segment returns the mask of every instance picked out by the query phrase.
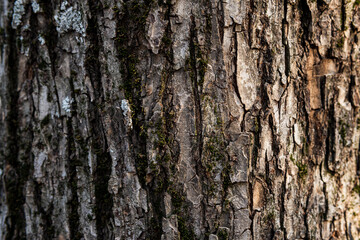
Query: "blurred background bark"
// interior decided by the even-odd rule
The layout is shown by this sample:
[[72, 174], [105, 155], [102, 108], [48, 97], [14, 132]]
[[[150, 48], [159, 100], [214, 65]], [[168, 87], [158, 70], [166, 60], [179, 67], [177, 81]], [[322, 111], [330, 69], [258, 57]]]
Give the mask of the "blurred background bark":
[[12, 1], [2, 0], [0, 4], [1, 83], [0, 92], [0, 239], [219, 239], [358, 239], [360, 235], [360, 162], [359, 145], [360, 131], [359, 60], [360, 0], [354, 0], [109, 0], [20, 0]]

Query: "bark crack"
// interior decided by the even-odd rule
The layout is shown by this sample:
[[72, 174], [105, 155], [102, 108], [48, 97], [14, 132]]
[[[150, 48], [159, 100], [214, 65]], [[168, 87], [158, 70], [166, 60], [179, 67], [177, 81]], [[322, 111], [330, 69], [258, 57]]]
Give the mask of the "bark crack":
[[112, 213], [113, 203], [113, 196], [108, 190], [108, 182], [110, 178], [112, 165], [112, 159], [108, 150], [108, 146], [105, 134], [102, 116], [99, 109], [102, 108], [104, 103], [104, 94], [102, 84], [102, 77], [99, 58], [102, 45], [98, 23], [98, 15], [103, 17], [103, 14], [100, 2], [93, 0], [89, 0], [89, 6], [91, 17], [88, 18], [88, 27], [86, 31], [90, 44], [86, 54], [85, 66], [91, 82], [93, 86], [95, 96], [94, 103], [89, 102], [90, 127], [90, 131], [93, 138], [92, 145], [92, 150], [96, 156], [96, 167], [94, 175], [95, 195], [95, 201], [96, 207], [95, 209], [96, 221], [97, 239], [113, 239], [112, 227], [113, 211]]
[[19, 135], [19, 112], [18, 103], [19, 99], [18, 84], [18, 56], [19, 52], [16, 43], [16, 37], [17, 31], [12, 28], [11, 25], [12, 20], [9, 16], [8, 25], [6, 29], [7, 37], [7, 44], [9, 48], [9, 52], [6, 61], [7, 64], [6, 69], [8, 79], [6, 92], [8, 97], [8, 102], [6, 120], [6, 129], [7, 135], [5, 151], [5, 158], [4, 181], [5, 186], [6, 200], [8, 207], [8, 214], [5, 221], [6, 227], [5, 239], [8, 240], [17, 238], [21, 239], [25, 239], [26, 230], [25, 229], [25, 216], [23, 204], [25, 203], [25, 197], [23, 193], [24, 184], [28, 177], [24, 164], [19, 159], [19, 153], [21, 142]]
[[288, 0], [284, 0], [284, 17], [282, 23], [282, 41], [285, 48], [285, 74], [288, 78], [290, 75], [291, 66], [290, 59], [290, 50], [288, 42], [288, 27], [289, 23], [287, 21], [287, 14]]

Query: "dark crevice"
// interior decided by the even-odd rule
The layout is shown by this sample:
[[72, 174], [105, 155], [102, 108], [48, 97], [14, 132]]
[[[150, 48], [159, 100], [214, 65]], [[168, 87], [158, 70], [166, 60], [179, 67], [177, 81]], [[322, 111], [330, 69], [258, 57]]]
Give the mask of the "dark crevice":
[[299, 9], [301, 16], [300, 18], [301, 22], [302, 32], [303, 30], [302, 37], [302, 46], [306, 46], [305, 42], [310, 40], [311, 36], [312, 28], [312, 15], [309, 7], [306, 0], [300, 0], [299, 3]]
[[[272, 158], [275, 159], [276, 159], [276, 165], [278, 169], [280, 169], [278, 165], [279, 165], [278, 163], [279, 147], [279, 142], [277, 138], [276, 131], [276, 127], [274, 124], [273, 116], [271, 115], [269, 115], [269, 126], [271, 130], [272, 145], [273, 153]], [[266, 167], [266, 173], [267, 173], [266, 177], [265, 181], [266, 180], [268, 187], [268, 189], [272, 190], [272, 181], [270, 177], [270, 165], [269, 161], [272, 159], [267, 159], [267, 152], [265, 155], [266, 160], [265, 162], [267, 166]]]
[[165, 29], [165, 31], [162, 40], [162, 44], [160, 49], [159, 52], [164, 54], [166, 58], [167, 61], [172, 65], [174, 61], [173, 51], [172, 46], [172, 38], [171, 40], [172, 33], [171, 26], [170, 22], [171, 22], [170, 18], [171, 12], [172, 7], [171, 0], [166, 0], [166, 2], [161, 4], [167, 7], [164, 17], [165, 19], [168, 23]]
[[321, 98], [322, 108], [326, 109], [326, 76], [321, 76], [320, 79], [320, 92]]
[[83, 236], [80, 230], [80, 224], [79, 226], [80, 220], [79, 209], [80, 205], [78, 196], [77, 173], [77, 167], [79, 166], [79, 162], [76, 155], [76, 148], [75, 144], [74, 135], [73, 121], [75, 121], [76, 111], [76, 102], [74, 96], [74, 88], [73, 83], [71, 78], [70, 81], [70, 85], [72, 96], [73, 101], [71, 105], [71, 117], [67, 118], [66, 122], [67, 134], [67, 153], [68, 159], [67, 163], [68, 169], [68, 186], [71, 192], [71, 197], [67, 203], [68, 211], [68, 219], [69, 223], [70, 235], [71, 239], [77, 239], [79, 240], [83, 238]]
[[248, 186], [248, 192], [250, 197], [249, 199], [249, 203], [250, 217], [249, 215], [251, 222], [250, 227], [251, 235], [251, 239], [254, 239], [254, 219], [256, 212], [255, 210], [254, 212], [254, 206], [253, 208], [254, 203], [253, 200], [254, 200], [252, 196], [253, 196], [253, 188], [252, 181], [249, 181]]
[[203, 142], [202, 125], [201, 99], [200, 101], [201, 92], [199, 90], [199, 81], [198, 77], [197, 60], [197, 50], [198, 44], [195, 39], [197, 39], [195, 25], [195, 19], [192, 15], [192, 22], [190, 30], [190, 58], [188, 64], [189, 72], [192, 83], [192, 87], [193, 91], [195, 108], [195, 115], [196, 137], [196, 141], [197, 149], [195, 155], [195, 162], [201, 161]]
[[290, 49], [288, 43], [287, 35], [288, 33], [288, 27], [287, 14], [288, 4], [287, 0], [284, 0], [284, 18], [282, 21], [282, 42], [285, 48], [285, 75], [288, 76], [290, 75]]
[[224, 10], [223, 1], [219, 1], [219, 6], [217, 8], [217, 15], [220, 16], [217, 20], [218, 20], [218, 27], [219, 33], [221, 44], [222, 46], [224, 39], [224, 25], [225, 27], [224, 18]]
[[47, 21], [46, 27], [47, 28], [42, 31], [44, 31], [44, 35], [45, 43], [47, 47], [51, 64], [51, 74], [53, 81], [54, 87], [54, 91], [56, 98], [56, 103], [58, 108], [59, 116], [61, 112], [61, 109], [58, 92], [56, 83], [55, 78], [57, 70], [57, 53], [58, 33], [53, 19], [54, 13], [54, 3], [51, 1], [44, 0], [40, 0], [39, 3], [44, 12], [43, 12], [46, 23]]
[[[267, 113], [269, 108], [270, 100], [267, 92], [267, 88], [268, 84], [267, 83], [269, 80], [269, 75], [267, 74], [263, 74], [259, 77], [261, 77], [260, 91], [261, 105], [261, 109], [260, 114], [265, 115], [269, 114]], [[263, 68], [265, 66], [259, 66], [259, 68]], [[264, 64], [266, 64], [265, 62]], [[263, 117], [265, 117], [264, 115]]]
[[[199, 176], [202, 182], [207, 182], [206, 175], [202, 167], [203, 149], [204, 140], [203, 137], [203, 121], [202, 116], [201, 101], [202, 89], [204, 81], [204, 77], [206, 69], [207, 61], [203, 60], [202, 52], [201, 52], [199, 44], [197, 41], [197, 31], [195, 21], [195, 17], [191, 15], [190, 36], [190, 40], [189, 49], [190, 55], [188, 61], [187, 59], [186, 67], [190, 76], [191, 81], [192, 85], [192, 91], [194, 104], [195, 118], [195, 130], [196, 138], [193, 153], [195, 163], [196, 175]], [[185, 235], [189, 235], [189, 239], [195, 239], [194, 235], [190, 227], [188, 231], [186, 226], [180, 233], [181, 235], [181, 239], [187, 239]], [[202, 200], [203, 212], [203, 219], [206, 223], [206, 217], [204, 217], [206, 214], [206, 209], [205, 202], [207, 199]], [[209, 39], [212, 33], [207, 32], [206, 35], [207, 44], [209, 44]], [[207, 25], [207, 29], [211, 29], [211, 25]], [[184, 226], [188, 225], [187, 221], [184, 221]], [[209, 225], [204, 227], [209, 231]], [[206, 23], [211, 24], [210, 19]], [[186, 234], [187, 231], [190, 234]]]
[[270, 192], [271, 192], [272, 186], [272, 184], [270, 176], [270, 160], [268, 159], [267, 152], [265, 152], [265, 174], [264, 178]]
[[322, 13], [326, 8], [327, 10], [327, 3], [323, 0], [317, 0], [317, 9]]
[[[325, 210], [321, 217], [324, 222], [327, 218], [329, 209], [328, 203], [329, 205], [329, 201], [327, 197], [327, 187], [326, 183], [323, 178], [323, 173], [322, 169], [323, 165], [324, 162], [321, 162], [320, 167], [320, 173], [321, 181], [323, 182], [323, 186], [322, 191], [324, 195], [325, 199]], [[320, 229], [320, 235], [322, 238], [322, 229]]]
[[[304, 224], [306, 232], [305, 233], [305, 239], [311, 239], [309, 228], [309, 223], [308, 225], [309, 218], [308, 220], [309, 215], [308, 217], [308, 211], [307, 213], [309, 206], [309, 205], [311, 194], [309, 194], [308, 196], [307, 194], [306, 201], [306, 205], [304, 211]], [[312, 192], [313, 191], [313, 187], [311, 185], [311, 188], [309, 192]]]
[[257, 165], [258, 153], [261, 147], [260, 142], [260, 136], [262, 128], [261, 124], [261, 120], [260, 116], [257, 116], [255, 119], [254, 139], [254, 145], [252, 151], [252, 168], [255, 169], [257, 168]]
[[[253, 146], [251, 150], [251, 156], [250, 163], [252, 167], [252, 169], [256, 169], [258, 156], [260, 148], [261, 148], [260, 141], [260, 135], [262, 130], [261, 128], [260, 115], [259, 115], [255, 117], [254, 121], [255, 121], [254, 125], [254, 130], [253, 134], [254, 138]], [[248, 189], [250, 198], [249, 205], [250, 211], [251, 227], [250, 227], [252, 239], [254, 239], [254, 235], [255, 233], [253, 232], [254, 228], [254, 219], [256, 212], [253, 208], [253, 187], [252, 182], [254, 181], [249, 181], [248, 184]], [[254, 179], [254, 172], [250, 173], [249, 179]]]
[[233, 77], [233, 85], [235, 92], [241, 103], [242, 103], [241, 98], [238, 87], [237, 82], [237, 63], [238, 49], [237, 34], [235, 30], [236, 26], [235, 24], [233, 27], [234, 34], [235, 32], [234, 41], [235, 41], [234, 46], [235, 50], [234, 57], [234, 68], [235, 66]]
[[[360, 142], [359, 140], [359, 145], [357, 154], [356, 167], [357, 172], [356, 170], [357, 177], [358, 176], [360, 176]], [[358, 125], [360, 125], [360, 119], [356, 120], [358, 121]]]
[[[355, 77], [356, 76], [352, 75], [350, 77], [350, 82], [348, 90], [347, 98], [348, 100], [351, 104], [353, 109], [356, 109], [356, 105], [355, 101], [357, 101], [352, 97], [355, 96], [356, 92], [355, 93], [354, 95], [354, 91], [358, 90], [357, 89], [356, 83], [355, 81]], [[353, 63], [350, 64], [353, 65]], [[353, 68], [352, 65], [351, 68]]]
[[334, 175], [336, 170], [332, 169], [332, 164], [336, 163], [335, 162], [336, 154], [336, 150], [335, 146], [336, 142], [335, 143], [336, 138], [335, 134], [336, 126], [336, 121], [334, 109], [334, 103], [331, 103], [330, 108], [328, 114], [327, 139], [326, 137], [326, 149], [324, 162], [326, 170], [331, 174]]
[[[349, 239], [353, 240], [352, 235], [351, 237], [351, 232], [349, 231], [347, 218], [346, 215], [346, 209], [343, 214], [344, 215], [345, 225], [345, 232], [346, 240], [350, 240]], [[349, 235], [350, 232], [350, 237]]]
[[262, 56], [263, 60], [261, 68], [261, 77], [263, 82], [272, 84], [274, 83], [273, 70], [272, 63], [273, 65], [273, 57], [272, 53], [268, 44], [265, 40], [266, 39], [262, 38], [263, 43], [262, 45], [267, 48], [266, 49], [263, 53]]
[[100, 114], [96, 110], [96, 106], [91, 106], [89, 111], [93, 111], [94, 114], [90, 114], [90, 125], [92, 129], [91, 133], [93, 139], [91, 148], [96, 157], [96, 167], [94, 175], [95, 195], [96, 206], [94, 212], [95, 212], [96, 220], [97, 235], [98, 239], [113, 239], [112, 228], [112, 224], [111, 224], [113, 217], [112, 206], [113, 208], [113, 198], [112, 194], [108, 190], [108, 184], [110, 177], [112, 160], [109, 152], [108, 151], [108, 145], [103, 130], [103, 125]]
[[346, 4], [345, 0], [341, 0], [341, 30], [344, 31], [346, 27]]
[[124, 2], [121, 10], [115, 7], [113, 10], [116, 14], [116, 23], [117, 21], [115, 42], [116, 44], [118, 57], [120, 62], [120, 70], [122, 81], [121, 90], [128, 101], [132, 112], [132, 117], [133, 129], [129, 131], [129, 140], [133, 147], [132, 150], [132, 154], [135, 160], [135, 164], [140, 183], [143, 188], [146, 189], [146, 178], [148, 165], [148, 161], [146, 149], [147, 136], [146, 129], [147, 128], [144, 117], [144, 113], [142, 105], [142, 99], [141, 95], [143, 84], [141, 76], [138, 72], [138, 64], [140, 60], [137, 57], [140, 49], [138, 45], [145, 37], [144, 35], [146, 20], [152, 5], [150, 0], [146, 0], [140, 3], [137, 1], [130, 0], [125, 2]]
[[[280, 150], [279, 146], [280, 146], [279, 140], [276, 133], [276, 127], [274, 123], [273, 116], [271, 115], [269, 115], [269, 126], [271, 130], [272, 138], [272, 142], [273, 156], [272, 156], [275, 160], [276, 158], [276, 165], [278, 170], [281, 170], [279, 166], [279, 154]], [[271, 186], [272, 182], [271, 179], [266, 179], [268, 185]]]
[[270, 238], [268, 239], [274, 239], [275, 237], [276, 231], [275, 233], [275, 228], [274, 224], [271, 224], [271, 227], [269, 236]]
[[8, 214], [5, 221], [6, 223], [6, 233], [5, 238], [6, 240], [17, 239], [25, 239], [26, 232], [25, 231], [25, 215], [23, 206], [25, 202], [25, 197], [23, 193], [25, 181], [27, 180], [29, 174], [27, 168], [26, 163], [21, 161], [19, 156], [19, 152], [22, 142], [19, 136], [19, 120], [18, 108], [19, 92], [17, 91], [18, 79], [18, 58], [19, 52], [17, 44], [17, 31], [12, 28], [11, 25], [12, 20], [9, 16], [6, 32], [7, 38], [8, 53], [6, 61], [6, 71], [8, 80], [6, 92], [8, 100], [6, 121], [6, 129], [7, 133], [5, 155], [5, 160], [4, 181], [6, 193], [6, 199], [8, 207]]
[[286, 167], [284, 177], [284, 182], [283, 180], [281, 191], [281, 197], [280, 214], [280, 227], [283, 232], [284, 236], [284, 239], [287, 239], [287, 234], [285, 224], [285, 206], [286, 202], [285, 198], [286, 192], [286, 188], [287, 170], [287, 165]]
[[77, 167], [81, 165], [76, 153], [75, 136], [73, 124], [76, 120], [77, 111], [76, 110], [76, 105], [77, 105], [75, 97], [73, 80], [74, 79], [70, 78], [69, 82], [71, 93], [71, 97], [73, 100], [71, 104], [71, 116], [66, 120], [67, 136], [67, 155], [68, 159], [67, 164], [68, 178], [68, 187], [71, 192], [71, 197], [67, 203], [68, 211], [68, 219], [69, 223], [70, 235], [71, 239], [79, 240], [83, 238], [83, 235], [80, 228], [80, 217], [79, 212], [80, 204], [78, 194], [78, 186]]
[[54, 14], [54, 5], [55, 4], [50, 1], [42, 0], [40, 0], [39, 3], [44, 11], [43, 13], [46, 20], [48, 24], [46, 26], [47, 28], [43, 31], [45, 32], [44, 37], [46, 46], [47, 46], [51, 63], [52, 75], [54, 78], [57, 71], [56, 61], [57, 59], [57, 51], [58, 33], [55, 26], [53, 18]]
[[100, 8], [98, 1], [90, 0], [89, 5], [91, 15], [88, 19], [88, 26], [86, 30], [89, 42], [91, 43], [88, 49], [87, 49], [85, 62], [92, 86], [94, 90], [95, 98], [100, 104], [104, 102], [103, 89], [101, 79], [101, 74], [99, 56], [101, 44], [100, 33], [98, 29], [97, 17], [98, 11]]
[[52, 218], [54, 207], [53, 203], [50, 203], [46, 210], [42, 207], [41, 203], [42, 203], [42, 197], [41, 183], [39, 183], [35, 181], [33, 181], [34, 187], [34, 201], [37, 208], [41, 216], [42, 222], [41, 226], [43, 229], [43, 235], [42, 235], [44, 239], [51, 239], [55, 238], [55, 229], [53, 225]]
[[336, 229], [335, 221], [336, 222], [335, 216], [333, 216], [331, 220], [330, 227], [330, 232], [332, 233], [332, 237], [331, 235], [332, 239], [331, 240], [335, 239], [339, 239], [339, 233]]
[[96, 157], [96, 168], [94, 174], [95, 196], [95, 209], [97, 236], [98, 239], [113, 239], [114, 237], [112, 233], [112, 223], [113, 214], [112, 210], [113, 204], [113, 196], [108, 190], [108, 182], [110, 178], [112, 161], [110, 154], [108, 151], [108, 145], [104, 131], [101, 112], [104, 102], [104, 96], [101, 78], [102, 78], [99, 57], [102, 44], [98, 24], [98, 15], [103, 16], [101, 2], [93, 0], [89, 0], [90, 15], [88, 18], [88, 26], [86, 31], [90, 45], [86, 53], [85, 67], [89, 75], [92, 86], [93, 86], [95, 98], [94, 102], [89, 102], [89, 113], [90, 130], [93, 141], [92, 140], [91, 149]]

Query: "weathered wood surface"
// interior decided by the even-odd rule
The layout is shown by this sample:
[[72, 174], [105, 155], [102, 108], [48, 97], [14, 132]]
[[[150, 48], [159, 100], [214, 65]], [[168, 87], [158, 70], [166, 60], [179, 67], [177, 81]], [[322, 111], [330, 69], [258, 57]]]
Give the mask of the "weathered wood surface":
[[360, 157], [359, 153], [360, 123], [360, 81], [360, 0], [156, 0], [128, 1], [102, 0], [21, 0], [11, 1], [3, 0], [0, 4], [1, 81], [0, 94], [0, 239], [220, 239], [360, 239]]

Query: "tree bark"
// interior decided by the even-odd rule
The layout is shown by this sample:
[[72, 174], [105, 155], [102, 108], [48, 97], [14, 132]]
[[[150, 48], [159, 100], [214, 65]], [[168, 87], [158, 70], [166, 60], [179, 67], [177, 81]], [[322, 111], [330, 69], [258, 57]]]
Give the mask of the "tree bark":
[[210, 239], [358, 239], [360, 235], [360, 94], [360, 0], [123, 0], [18, 0], [12, 1], [2, 0], [0, 4], [1, 81], [0, 94], [0, 239]]

